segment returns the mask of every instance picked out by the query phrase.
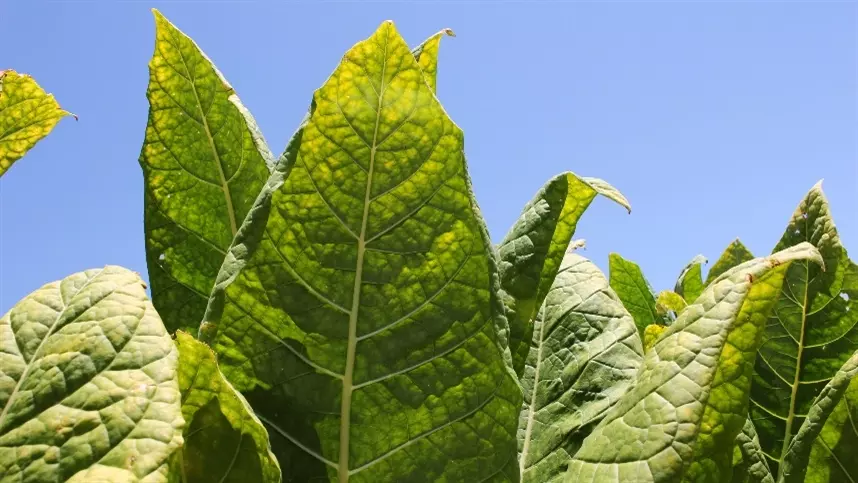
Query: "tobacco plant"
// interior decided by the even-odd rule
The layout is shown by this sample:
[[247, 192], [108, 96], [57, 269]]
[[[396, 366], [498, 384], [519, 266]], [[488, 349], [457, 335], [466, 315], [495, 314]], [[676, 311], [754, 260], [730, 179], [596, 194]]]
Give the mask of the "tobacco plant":
[[[579, 219], [599, 194], [632, 211], [624, 195], [603, 180], [562, 172], [541, 188], [499, 245], [493, 245], [470, 186], [462, 131], [444, 111], [436, 92], [439, 44], [446, 28], [411, 50], [390, 21], [348, 50], [325, 83], [313, 93], [308, 111], [281, 156], [275, 157], [235, 91], [196, 44], [156, 11], [156, 47], [149, 65], [149, 116], [139, 160], [144, 176], [144, 223], [151, 302], [138, 275], [116, 266], [80, 273], [33, 292], [0, 320], [0, 481], [110, 481], [409, 482], [844, 481], [858, 478], [852, 451], [858, 443], [855, 382], [858, 363], [854, 301], [858, 272], [841, 245], [819, 185], [809, 192], [772, 255], [754, 258], [737, 240], [702, 279], [703, 258], [695, 258], [681, 273], [674, 290], [654, 294], [637, 265], [612, 254], [609, 281], [571, 242]], [[28, 123], [20, 112], [2, 123]]]

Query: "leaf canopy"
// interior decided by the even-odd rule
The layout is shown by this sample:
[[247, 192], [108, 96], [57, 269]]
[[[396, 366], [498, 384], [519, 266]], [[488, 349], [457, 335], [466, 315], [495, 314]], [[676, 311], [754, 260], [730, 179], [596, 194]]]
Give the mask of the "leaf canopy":
[[169, 330], [195, 331], [203, 317], [207, 301], [221, 264], [236, 232], [268, 177], [271, 155], [251, 115], [241, 103], [234, 90], [196, 44], [154, 9], [156, 29], [155, 51], [149, 65], [150, 78], [147, 93], [149, 112], [145, 138], [139, 160], [144, 175], [145, 229], [147, 258], [153, 301]]
[[584, 438], [612, 406], [628, 389], [642, 361], [642, 348], [634, 322], [600, 271], [593, 263], [577, 254], [569, 253], [564, 258], [559, 271], [536, 319], [531, 347], [522, 381], [524, 400], [519, 426], [520, 464], [524, 482], [543, 483], [562, 480], [570, 458], [580, 446]]
[[311, 111], [289, 145], [239, 232], [220, 272], [199, 334], [217, 351], [223, 373], [245, 395], [268, 430], [285, 478], [303, 482], [312, 479], [364, 482], [406, 481], [411, 478], [458, 481], [517, 481], [516, 423], [522, 400], [506, 347], [498, 274], [488, 234], [473, 197], [466, 169], [462, 131], [449, 119], [427, 83], [420, 66], [391, 22], [385, 22], [370, 38], [355, 45], [314, 97]]
[[168, 457], [181, 445], [183, 424], [176, 370], [178, 355], [172, 342], [145, 292], [144, 284], [137, 274], [121, 267], [109, 266], [103, 269], [81, 272], [44, 286], [22, 300], [0, 319], [0, 481], [4, 482], [168, 482]]
[[635, 482], [653, 481], [664, 482], [721, 482], [731, 476], [734, 441], [745, 422], [754, 360], [768, 313], [776, 300], [787, 268], [793, 261], [806, 259], [822, 261], [814, 247], [805, 243], [770, 256], [750, 261], [724, 274], [711, 285], [677, 319], [646, 354], [636, 381], [588, 437], [570, 463], [566, 481]]
[[6, 173], [15, 161], [21, 158], [43, 138], [51, 132], [60, 119], [71, 114], [61, 108], [52, 95], [45, 92], [31, 76], [10, 70], [0, 71], [0, 176]]

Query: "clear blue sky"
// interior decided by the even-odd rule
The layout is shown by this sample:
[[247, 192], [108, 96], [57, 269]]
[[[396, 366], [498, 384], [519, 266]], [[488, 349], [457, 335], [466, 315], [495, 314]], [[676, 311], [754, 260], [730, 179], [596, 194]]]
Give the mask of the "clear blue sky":
[[153, 51], [154, 29], [150, 7], [156, 7], [194, 39], [215, 62], [255, 116], [274, 152], [279, 153], [304, 115], [313, 91], [326, 79], [349, 46], [366, 37], [385, 19], [392, 19], [412, 45], [444, 27], [453, 28], [459, 37], [442, 41], [438, 96], [466, 136], [466, 151], [477, 196], [494, 240], [499, 241], [537, 189], [551, 176], [565, 170], [606, 179], [631, 199], [632, 215], [603, 198], [596, 201], [580, 223], [576, 237], [588, 239], [586, 254], [605, 270], [611, 250], [640, 263], [656, 289], [670, 288], [683, 265], [699, 252], [713, 260], [737, 235], [757, 254], [769, 253], [802, 195], [822, 177], [844, 244], [858, 255], [858, 5], [852, 2], [507, 2], [293, 2], [191, 1], [161, 2], [0, 0], [0, 30], [4, 37], [0, 66], [30, 73], [81, 120], [67, 119], [0, 180], [0, 313], [43, 284], [84, 269], [119, 263], [145, 274], [142, 175], [137, 161], [147, 119], [147, 64]]

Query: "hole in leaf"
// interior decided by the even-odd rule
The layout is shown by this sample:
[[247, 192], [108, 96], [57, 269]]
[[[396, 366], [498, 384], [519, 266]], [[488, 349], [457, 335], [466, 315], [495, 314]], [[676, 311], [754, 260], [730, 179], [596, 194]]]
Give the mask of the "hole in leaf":
[[803, 219], [807, 219], [808, 218], [808, 214], [806, 212], [802, 212], [802, 215], [801, 215]]
[[160, 262], [161, 261], [164, 261], [166, 257], [164, 253], [161, 253], [158, 258]]
[[843, 300], [848, 302], [850, 299], [849, 295], [845, 292], [842, 292], [841, 291], [840, 296]]

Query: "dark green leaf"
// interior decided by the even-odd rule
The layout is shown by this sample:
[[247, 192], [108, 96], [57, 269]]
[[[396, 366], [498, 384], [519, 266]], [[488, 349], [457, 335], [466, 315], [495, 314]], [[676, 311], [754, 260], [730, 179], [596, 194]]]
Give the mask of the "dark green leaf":
[[674, 291], [685, 299], [686, 303], [691, 303], [703, 292], [704, 286], [702, 276], [702, 265], [708, 262], [703, 255], [697, 255], [685, 266], [679, 276], [675, 285]]
[[651, 287], [637, 264], [612, 252], [609, 256], [609, 266], [610, 286], [617, 294], [625, 307], [632, 316], [638, 329], [641, 339], [647, 326], [654, 324], [665, 325], [669, 324], [669, 319], [658, 311], [655, 296]]
[[738, 265], [754, 258], [751, 252], [743, 245], [739, 239], [736, 239], [728, 246], [716, 262], [711, 266], [704, 285], [708, 286], [712, 281], [723, 273]]
[[576, 452], [584, 438], [610, 408], [627, 390], [641, 363], [642, 351], [634, 322], [613, 291], [604, 276], [592, 262], [571, 252], [565, 256], [559, 271], [535, 321], [535, 330], [522, 381], [525, 399], [519, 425], [520, 463], [524, 482], [543, 483], [562, 480], [570, 458]]

